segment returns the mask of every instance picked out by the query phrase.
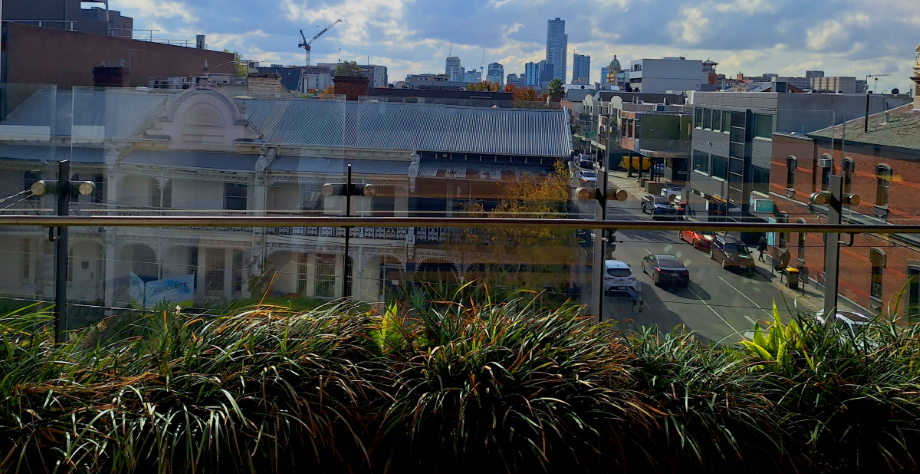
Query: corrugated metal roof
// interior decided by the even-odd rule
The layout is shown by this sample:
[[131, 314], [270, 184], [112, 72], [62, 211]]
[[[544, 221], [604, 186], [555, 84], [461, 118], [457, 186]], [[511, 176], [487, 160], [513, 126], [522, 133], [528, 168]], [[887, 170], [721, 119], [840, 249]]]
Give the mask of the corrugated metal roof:
[[44, 161], [55, 162], [63, 160], [70, 160], [75, 163], [103, 163], [105, 158], [105, 150], [99, 148], [65, 147], [32, 146], [30, 145], [5, 145], [0, 148], [0, 159], [7, 159], [33, 161]]
[[159, 166], [215, 169], [229, 171], [254, 171], [254, 165], [259, 156], [224, 153], [192, 152], [138, 150], [127, 155], [121, 163], [126, 164], [155, 165]]
[[567, 110], [504, 109], [376, 102], [350, 102], [319, 100], [240, 100], [246, 107], [248, 119], [273, 144], [316, 146], [336, 146], [371, 149], [387, 149], [550, 157], [568, 157], [572, 149]]

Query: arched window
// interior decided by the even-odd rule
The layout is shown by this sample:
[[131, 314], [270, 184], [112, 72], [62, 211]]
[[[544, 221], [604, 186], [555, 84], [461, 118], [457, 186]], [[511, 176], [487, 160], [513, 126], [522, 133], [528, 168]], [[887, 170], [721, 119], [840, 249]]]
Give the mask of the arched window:
[[787, 197], [794, 197], [795, 180], [795, 176], [797, 164], [797, 157], [790, 155], [786, 159], [787, 172], [786, 175], [786, 181]]
[[876, 166], [877, 187], [876, 206], [883, 207], [887, 207], [889, 200], [890, 183], [892, 178], [892, 170], [890, 166], [882, 164]]
[[885, 252], [878, 248], [873, 248], [870, 250], [871, 272], [871, 277], [870, 296], [875, 299], [881, 300], [883, 295], [883, 276], [887, 258]]
[[855, 162], [850, 158], [843, 158], [842, 163], [843, 181], [844, 193], [850, 193], [852, 188], [852, 182], [853, 176], [855, 172]]
[[832, 173], [833, 169], [833, 157], [827, 154], [823, 154], [819, 162], [819, 171], [821, 179], [821, 190], [827, 190], [829, 185], [829, 178]]

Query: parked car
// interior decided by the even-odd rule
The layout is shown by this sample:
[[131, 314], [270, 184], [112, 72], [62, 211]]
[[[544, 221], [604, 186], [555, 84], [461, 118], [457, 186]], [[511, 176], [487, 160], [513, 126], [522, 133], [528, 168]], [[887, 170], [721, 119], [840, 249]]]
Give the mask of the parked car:
[[[837, 312], [835, 323], [838, 324], [845, 325], [853, 336], [858, 334], [870, 323], [871, 319], [869, 316], [854, 312]], [[816, 317], [817, 321], [821, 324], [826, 324], [825, 314], [825, 310], [823, 309], [817, 312]]]
[[594, 164], [590, 156], [586, 156], [582, 155], [577, 158], [575, 162], [578, 167], [588, 169], [594, 169]]
[[688, 270], [684, 265], [676, 256], [668, 254], [656, 255], [652, 254], [645, 257], [642, 261], [642, 268], [643, 272], [649, 274], [656, 286], [661, 286], [665, 284], [674, 284], [685, 289], [689, 285], [690, 279]]
[[721, 266], [726, 269], [733, 268], [742, 269], [749, 272], [753, 271], [755, 266], [754, 259], [749, 249], [744, 243], [727, 236], [717, 236], [712, 241], [710, 248], [710, 258], [721, 263]]
[[692, 244], [695, 249], [702, 250], [706, 250], [710, 249], [712, 242], [717, 236], [713, 231], [679, 231], [678, 236], [680, 239]]
[[584, 170], [579, 173], [579, 183], [583, 186], [595, 186], [597, 181], [597, 176], [595, 172], [591, 171]]
[[640, 292], [640, 283], [636, 278], [628, 264], [619, 260], [611, 260], [605, 260], [604, 293], [624, 292], [628, 290], [632, 290], [636, 292]]
[[677, 219], [678, 215], [677, 210], [667, 198], [661, 196], [651, 195], [646, 195], [641, 198], [641, 208], [642, 212], [651, 214], [653, 219]]
[[671, 200], [671, 196], [674, 196], [673, 201], [674, 203], [683, 201], [683, 196], [686, 190], [683, 186], [678, 187], [673, 185], [669, 185], [662, 189], [660, 195], [670, 200]]

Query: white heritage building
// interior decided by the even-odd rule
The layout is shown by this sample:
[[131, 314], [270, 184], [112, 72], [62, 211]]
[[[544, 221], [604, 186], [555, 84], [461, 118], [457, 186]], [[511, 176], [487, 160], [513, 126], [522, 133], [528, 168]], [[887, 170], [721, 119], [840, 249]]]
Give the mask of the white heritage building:
[[[556, 159], [568, 159], [572, 151], [568, 110], [500, 109], [339, 100], [234, 98], [206, 81], [191, 90], [168, 93], [129, 89], [55, 91], [54, 87], [7, 86], [7, 104], [0, 113], [0, 193], [2, 214], [54, 214], [54, 198], [22, 194], [38, 179], [55, 179], [58, 160], [71, 159], [72, 179], [96, 182], [95, 195], [77, 198], [71, 205], [71, 215], [343, 215], [344, 197], [322, 197], [322, 184], [345, 181], [346, 165], [352, 164], [355, 183], [373, 183], [378, 191], [374, 197], [352, 197], [352, 216], [449, 216], [460, 210], [461, 201], [494, 197], [497, 182], [526, 173], [549, 173]], [[69, 296], [73, 301], [112, 308], [141, 303], [133, 285], [165, 288], [187, 283], [196, 305], [247, 297], [250, 276], [273, 274], [272, 294], [325, 298], [342, 296], [344, 284], [344, 229], [303, 227], [255, 229], [237, 228], [104, 228], [72, 228], [70, 234]], [[427, 265], [454, 270], [461, 278], [472, 264], [497, 260], [488, 251], [462, 252], [448, 246], [460, 236], [454, 229], [431, 228], [352, 228], [349, 248], [352, 294], [363, 301], [381, 301], [385, 286]], [[10, 297], [49, 298], [53, 293], [53, 247], [44, 228], [0, 227], [0, 248], [5, 276], [0, 279], [0, 294]]]

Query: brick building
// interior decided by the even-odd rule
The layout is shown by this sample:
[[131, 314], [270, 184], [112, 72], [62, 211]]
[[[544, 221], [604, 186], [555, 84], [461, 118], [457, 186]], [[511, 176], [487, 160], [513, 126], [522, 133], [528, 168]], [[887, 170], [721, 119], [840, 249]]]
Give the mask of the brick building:
[[[920, 98], [915, 103], [870, 116], [866, 133], [864, 118], [805, 135], [774, 133], [770, 193], [775, 203], [774, 216], [778, 222], [826, 223], [826, 208], [809, 203], [810, 194], [826, 189], [830, 174], [844, 176], [844, 191], [860, 196], [861, 202], [844, 210], [844, 222], [854, 224], [920, 224], [920, 133]], [[898, 312], [916, 314], [920, 306], [920, 236], [913, 234], [872, 234], [855, 236], [853, 247], [841, 247], [839, 290], [841, 295], [865, 308], [887, 313], [890, 303], [892, 312], [902, 290], [906, 290]], [[791, 255], [790, 265], [806, 269], [810, 278], [822, 283], [824, 266], [824, 238], [819, 234], [770, 236], [771, 252], [776, 257], [784, 243]], [[846, 141], [841, 140], [846, 127]]]

